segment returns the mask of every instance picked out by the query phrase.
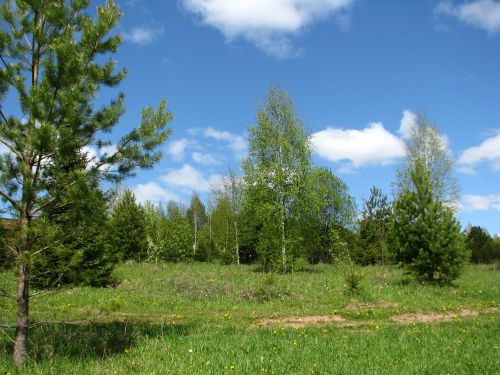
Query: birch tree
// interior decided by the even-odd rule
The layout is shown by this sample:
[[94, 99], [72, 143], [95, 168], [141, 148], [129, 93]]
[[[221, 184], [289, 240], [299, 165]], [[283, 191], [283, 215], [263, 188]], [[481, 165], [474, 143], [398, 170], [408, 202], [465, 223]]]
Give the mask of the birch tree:
[[440, 134], [435, 124], [430, 121], [423, 113], [419, 113], [409, 131], [408, 138], [406, 141], [406, 162], [397, 170], [397, 177], [395, 185], [396, 195], [401, 195], [406, 189], [415, 190], [415, 186], [411, 176], [412, 171], [416, 168], [416, 163], [421, 163], [424, 170], [429, 175], [433, 193], [436, 197], [450, 206], [455, 206], [459, 199], [460, 190], [457, 178], [454, 173], [455, 161], [449, 149], [446, 137]]
[[[293, 202], [298, 199], [305, 186], [305, 178], [310, 168], [311, 148], [309, 134], [295, 110], [294, 103], [287, 93], [273, 85], [257, 112], [257, 124], [249, 128], [249, 155], [244, 161], [242, 166], [245, 173], [245, 192], [247, 204], [253, 206], [256, 218], [262, 225], [259, 246], [261, 253], [272, 255], [274, 259], [279, 258], [281, 269], [286, 272], [288, 259], [287, 245], [289, 241], [287, 227], [290, 220], [293, 216]], [[279, 254], [278, 258], [274, 247], [279, 243]]]
[[240, 260], [239, 221], [242, 205], [243, 183], [243, 179], [239, 176], [231, 169], [229, 169], [226, 175], [221, 176], [218, 181], [211, 186], [210, 199], [214, 202], [213, 206], [217, 207], [221, 201], [226, 200], [230, 209], [224, 209], [225, 205], [224, 203], [218, 211], [218, 213], [225, 212], [229, 215], [228, 216], [227, 220], [231, 222], [231, 225], [234, 236], [234, 248], [236, 261], [239, 266]]
[[187, 211], [187, 217], [191, 225], [193, 234], [193, 255], [196, 255], [197, 251], [199, 247], [199, 239], [200, 233], [203, 229], [205, 225], [207, 220], [207, 216], [205, 207], [196, 193], [194, 193], [192, 197], [190, 206]]

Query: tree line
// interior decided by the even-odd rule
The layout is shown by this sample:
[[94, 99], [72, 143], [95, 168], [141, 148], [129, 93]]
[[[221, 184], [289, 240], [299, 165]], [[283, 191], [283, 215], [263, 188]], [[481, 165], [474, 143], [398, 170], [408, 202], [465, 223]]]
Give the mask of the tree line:
[[[483, 228], [469, 226], [464, 233], [455, 217], [456, 185], [452, 170], [453, 163], [436, 127], [423, 116], [418, 118], [409, 141], [407, 160], [398, 171], [394, 182], [396, 198], [392, 201], [381, 189], [373, 186], [359, 211], [346, 184], [329, 169], [312, 164], [309, 134], [295, 110], [293, 100], [280, 88], [272, 86], [257, 112], [256, 123], [249, 128], [249, 154], [242, 162], [241, 174], [231, 170], [213, 182], [205, 204], [195, 192], [188, 204], [174, 202], [138, 204], [132, 191], [126, 189], [104, 192], [96, 181], [90, 182], [71, 199], [71, 205], [66, 210], [46, 211], [37, 219], [39, 239], [34, 247], [33, 269], [41, 271], [31, 274], [31, 281], [35, 286], [45, 288], [65, 284], [84, 284], [98, 286], [112, 284], [112, 266], [123, 261], [171, 262], [196, 261], [217, 261], [226, 264], [257, 264], [263, 271], [290, 272], [319, 263], [351, 262], [359, 265], [378, 264], [402, 264], [420, 279], [444, 283], [456, 279], [462, 266], [469, 257], [474, 262], [497, 262], [500, 254], [500, 240], [492, 238]], [[3, 247], [2, 263], [4, 268], [16, 262]], [[439, 176], [432, 176], [433, 170], [438, 170]]]

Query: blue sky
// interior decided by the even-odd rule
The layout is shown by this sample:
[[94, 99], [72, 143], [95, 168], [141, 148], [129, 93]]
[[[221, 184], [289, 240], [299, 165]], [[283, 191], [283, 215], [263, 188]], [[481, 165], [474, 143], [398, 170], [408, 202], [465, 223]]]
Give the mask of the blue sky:
[[[456, 172], [462, 189], [460, 218], [463, 225], [470, 223], [486, 227], [492, 234], [500, 232], [500, 1], [486, 0], [383, 0], [130, 0], [118, 2], [124, 14], [118, 30], [126, 38], [115, 59], [130, 72], [121, 87], [126, 94], [127, 113], [115, 134], [123, 133], [136, 123], [144, 106], [157, 104], [161, 98], [166, 98], [175, 117], [171, 126], [174, 133], [164, 146], [165, 158], [152, 170], [138, 172], [136, 177], [126, 181], [125, 185], [134, 190], [140, 200], [164, 201], [170, 199], [188, 201], [194, 189], [205, 197], [211, 182], [229, 167], [237, 168], [246, 151], [246, 128], [255, 122], [256, 108], [273, 82], [287, 91], [295, 101], [298, 112], [313, 135], [314, 162], [329, 167], [349, 185], [352, 194], [360, 201], [374, 184], [390, 194], [396, 168], [404, 159], [402, 123], [408, 125], [416, 111], [424, 111], [446, 137], [457, 162]], [[99, 96], [101, 101], [116, 93], [106, 91]]]

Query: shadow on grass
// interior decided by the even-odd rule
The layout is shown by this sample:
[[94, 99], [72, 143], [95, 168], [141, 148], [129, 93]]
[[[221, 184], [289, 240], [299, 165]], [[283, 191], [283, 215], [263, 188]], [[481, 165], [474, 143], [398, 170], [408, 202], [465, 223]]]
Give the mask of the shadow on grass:
[[[48, 360], [58, 357], [63, 357], [76, 359], [97, 358], [103, 358], [126, 351], [144, 338], [155, 338], [168, 340], [175, 336], [187, 336], [191, 331], [194, 325], [170, 324], [165, 324], [118, 322], [95, 323], [90, 321], [83, 321], [76, 323], [66, 323], [42, 324], [31, 328], [29, 334], [29, 346], [28, 351], [31, 361]], [[11, 342], [4, 336], [0, 337], [0, 356], [11, 357], [13, 348]]]

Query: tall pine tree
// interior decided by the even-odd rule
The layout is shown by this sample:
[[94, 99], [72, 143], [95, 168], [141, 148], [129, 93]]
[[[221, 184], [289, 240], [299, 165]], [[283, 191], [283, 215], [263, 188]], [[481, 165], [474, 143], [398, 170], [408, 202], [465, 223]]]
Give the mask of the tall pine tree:
[[150, 168], [160, 159], [161, 153], [156, 150], [171, 133], [167, 125], [173, 117], [166, 110], [166, 103], [162, 101], [158, 109], [148, 108], [143, 111], [140, 125], [124, 136], [112, 147], [108, 139], [99, 138], [111, 132], [124, 112], [124, 95], [120, 94], [108, 104], [95, 110], [95, 98], [102, 87], [116, 87], [126, 75], [124, 70], [116, 70], [116, 63], [111, 57], [117, 50], [121, 42], [120, 36], [111, 33], [118, 23], [121, 14], [117, 6], [110, 0], [99, 6], [94, 18], [86, 11], [91, 1], [32, 0], [28, 1], [3, 1], [0, 6], [0, 103], [10, 91], [20, 105], [0, 108], [0, 142], [9, 152], [0, 156], [0, 195], [19, 224], [19, 237], [13, 247], [16, 254], [18, 282], [15, 295], [17, 312], [14, 360], [18, 366], [27, 358], [26, 346], [29, 323], [28, 319], [30, 278], [40, 226], [33, 224], [48, 211], [54, 212], [69, 203], [65, 198], [70, 190], [90, 178], [119, 180], [132, 174], [136, 168]]

